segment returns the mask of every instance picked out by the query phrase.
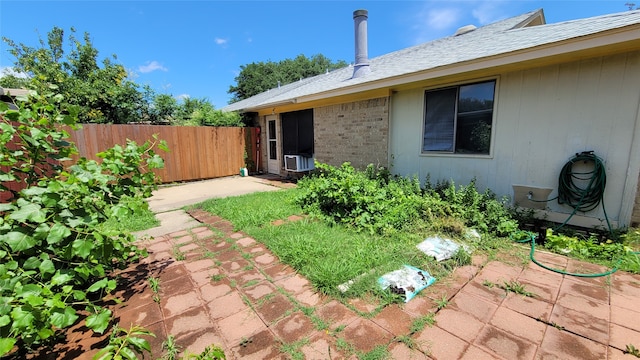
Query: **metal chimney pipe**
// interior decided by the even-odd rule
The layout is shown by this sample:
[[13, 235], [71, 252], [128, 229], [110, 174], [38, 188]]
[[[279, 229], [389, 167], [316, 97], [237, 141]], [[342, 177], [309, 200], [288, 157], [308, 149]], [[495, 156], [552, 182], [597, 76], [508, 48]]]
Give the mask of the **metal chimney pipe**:
[[355, 35], [355, 61], [354, 70], [352, 78], [355, 78], [363, 76], [370, 72], [367, 45], [367, 28], [368, 10], [357, 10], [353, 12]]

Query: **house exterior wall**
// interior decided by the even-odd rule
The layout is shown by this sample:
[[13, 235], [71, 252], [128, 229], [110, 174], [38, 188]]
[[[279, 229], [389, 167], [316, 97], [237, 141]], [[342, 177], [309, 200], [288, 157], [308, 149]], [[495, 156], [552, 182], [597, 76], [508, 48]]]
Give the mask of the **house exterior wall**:
[[370, 164], [387, 167], [388, 163], [389, 107], [389, 97], [381, 97], [373, 99], [315, 108], [314, 113], [314, 138], [315, 159], [320, 162], [339, 167], [343, 162], [350, 162], [352, 166], [363, 169]]
[[[607, 175], [604, 203], [607, 215], [614, 226], [628, 226], [632, 217], [640, 216], [638, 208], [638, 180], [636, 174], [640, 172], [640, 157], [634, 153], [640, 141], [640, 117], [638, 113], [640, 98], [640, 52], [636, 51], [616, 55], [498, 74], [496, 91], [491, 152], [489, 156], [469, 156], [434, 154], [421, 154], [425, 88], [398, 92], [392, 97], [390, 131], [390, 155], [393, 159], [392, 173], [417, 177], [423, 181], [429, 174], [431, 181], [452, 180], [458, 184], [465, 184], [475, 178], [480, 189], [489, 188], [499, 195], [513, 197], [513, 184], [553, 189], [549, 198], [557, 196], [558, 178], [562, 166], [577, 153], [592, 150], [604, 161]], [[601, 206], [589, 213], [576, 215], [575, 219], [584, 219], [591, 226], [597, 225], [606, 226], [604, 213]], [[552, 219], [565, 220], [572, 211], [570, 207], [551, 201], [546, 204]]]

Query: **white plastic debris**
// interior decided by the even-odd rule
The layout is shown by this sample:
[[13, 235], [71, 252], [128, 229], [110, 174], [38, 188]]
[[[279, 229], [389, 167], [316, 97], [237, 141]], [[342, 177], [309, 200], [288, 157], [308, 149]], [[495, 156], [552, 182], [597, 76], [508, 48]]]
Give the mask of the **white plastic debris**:
[[426, 239], [422, 242], [417, 245], [417, 248], [427, 255], [432, 256], [438, 261], [446, 260], [450, 258], [459, 250], [461, 246], [452, 240], [435, 236]]
[[425, 271], [409, 265], [405, 265], [402, 269], [391, 272], [384, 275], [378, 279], [378, 283], [383, 290], [389, 289], [394, 293], [402, 295], [405, 297], [404, 303], [406, 303], [414, 297], [422, 290], [435, 282], [435, 278]]
[[475, 229], [467, 229], [464, 234], [464, 236], [465, 238], [470, 240], [477, 241], [481, 240], [481, 236], [479, 232]]

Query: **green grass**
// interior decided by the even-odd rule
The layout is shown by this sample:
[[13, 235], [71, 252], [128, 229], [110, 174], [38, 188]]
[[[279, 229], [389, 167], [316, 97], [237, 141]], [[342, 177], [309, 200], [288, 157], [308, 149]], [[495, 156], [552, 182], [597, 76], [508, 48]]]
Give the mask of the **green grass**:
[[[241, 230], [265, 245], [280, 259], [311, 281], [315, 288], [323, 293], [340, 298], [362, 297], [366, 294], [374, 294], [381, 299], [383, 303], [398, 302], [402, 299], [387, 292], [381, 292], [377, 285], [377, 280], [381, 275], [397, 269], [406, 264], [423, 269], [438, 279], [445, 277], [456, 267], [470, 263], [471, 259], [467, 253], [459, 253], [453, 258], [439, 263], [422, 253], [416, 248], [416, 244], [433, 234], [433, 229], [416, 229], [387, 236], [358, 231], [351, 227], [332, 224], [313, 217], [306, 217], [298, 221], [285, 221], [281, 226], [272, 225], [275, 220], [285, 220], [292, 215], [303, 215], [303, 210], [294, 201], [301, 192], [297, 188], [268, 192], [263, 192], [219, 199], [213, 199], [188, 207], [201, 209], [231, 221], [237, 230]], [[476, 251], [502, 251], [513, 247], [509, 239], [483, 236], [482, 243], [474, 243]], [[338, 289], [338, 285], [357, 279], [343, 295]], [[527, 292], [523, 289], [515, 288], [511, 291]]]
[[260, 226], [279, 219], [286, 219], [288, 216], [301, 213], [301, 208], [293, 203], [293, 199], [297, 193], [297, 189], [290, 189], [255, 193], [233, 197], [229, 197], [221, 199], [210, 199], [202, 203], [187, 207], [186, 209], [199, 208], [231, 221], [236, 229], [244, 229], [251, 227]]
[[[375, 293], [386, 302], [397, 302], [403, 299], [383, 293], [378, 289], [377, 280], [382, 274], [399, 269], [403, 264], [412, 265], [427, 271], [435, 277], [444, 276], [459, 263], [461, 259], [453, 259], [440, 263], [425, 255], [416, 248], [416, 244], [423, 240], [426, 234], [397, 234], [392, 237], [361, 232], [339, 225], [331, 225], [323, 221], [309, 217], [298, 221], [288, 222], [278, 226], [272, 224], [275, 220], [284, 219], [292, 215], [303, 215], [302, 209], [293, 202], [298, 193], [297, 188], [209, 200], [193, 206], [220, 216], [232, 222], [234, 226], [265, 245], [285, 263], [291, 266], [308, 279], [322, 293], [339, 297], [359, 297], [367, 293]], [[337, 289], [339, 285], [355, 278], [359, 279], [343, 294]]]

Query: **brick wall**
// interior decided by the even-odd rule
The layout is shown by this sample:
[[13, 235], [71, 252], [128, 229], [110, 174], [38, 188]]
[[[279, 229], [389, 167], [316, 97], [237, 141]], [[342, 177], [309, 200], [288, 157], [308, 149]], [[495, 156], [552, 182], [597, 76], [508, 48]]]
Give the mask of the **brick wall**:
[[320, 162], [338, 166], [347, 161], [357, 168], [363, 169], [369, 164], [388, 167], [389, 106], [389, 97], [383, 97], [374, 99], [317, 108], [314, 109], [314, 141], [315, 159]]
[[631, 226], [636, 227], [640, 226], [640, 173], [639, 176], [638, 187], [637, 189], [635, 203], [631, 219]]

